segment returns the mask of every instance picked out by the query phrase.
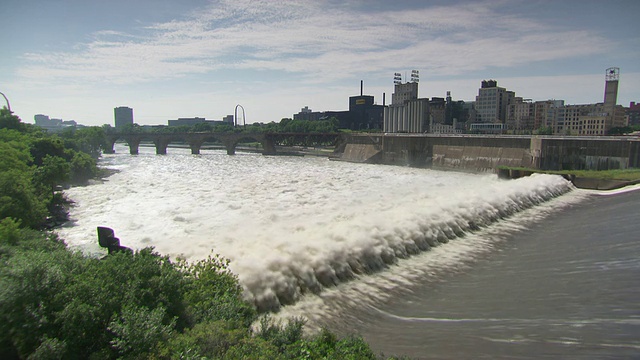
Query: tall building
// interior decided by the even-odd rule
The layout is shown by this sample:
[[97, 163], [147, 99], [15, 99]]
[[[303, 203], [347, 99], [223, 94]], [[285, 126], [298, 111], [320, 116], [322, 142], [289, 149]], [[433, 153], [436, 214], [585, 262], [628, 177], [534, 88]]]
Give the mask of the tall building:
[[530, 133], [534, 129], [535, 113], [536, 107], [534, 102], [530, 99], [524, 99], [520, 97], [515, 97], [513, 103], [509, 104], [507, 108], [508, 109], [507, 113], [506, 128], [516, 134]]
[[607, 135], [612, 128], [622, 127], [627, 126], [624, 107], [617, 105], [617, 96], [619, 80], [619, 68], [612, 67], [606, 70], [605, 77], [605, 81], [604, 102], [600, 103], [579, 105], [566, 105], [560, 111], [556, 133], [567, 135], [597, 135]]
[[636, 102], [630, 102], [629, 108], [627, 109], [628, 125], [631, 126], [636, 125], [640, 125], [640, 103], [636, 104]]
[[395, 83], [394, 93], [392, 95], [392, 105], [400, 105], [410, 100], [418, 100], [418, 82], [408, 82], [406, 83]]
[[513, 91], [508, 91], [504, 88], [497, 86], [497, 81], [493, 80], [483, 80], [475, 103], [476, 115], [476, 122], [480, 123], [493, 124], [500, 123], [504, 125], [507, 119], [508, 109], [509, 105], [514, 102], [515, 94]]
[[447, 108], [447, 104], [444, 98], [436, 97], [432, 97], [429, 103], [429, 118], [430, 124], [446, 124]]
[[414, 70], [417, 76], [412, 75], [411, 82], [403, 83], [397, 77], [394, 87], [394, 92], [392, 95], [392, 104], [384, 108], [384, 119], [383, 132], [420, 133], [428, 132], [429, 122], [429, 99], [425, 98], [422, 99], [418, 98], [418, 86], [417, 71]]
[[619, 79], [619, 68], [615, 67], [606, 69], [605, 80], [604, 107], [608, 108], [612, 108], [616, 106], [617, 102], [617, 98]]
[[384, 113], [384, 132], [390, 132], [413, 133], [422, 133], [428, 131], [429, 117], [429, 99], [424, 98], [422, 99], [407, 100], [404, 104], [393, 104], [385, 108]]
[[535, 108], [534, 113], [534, 121], [532, 130], [536, 130], [540, 129], [544, 127], [553, 129], [557, 123], [558, 113], [558, 109], [564, 107], [564, 100], [557, 100], [553, 99], [553, 100], [536, 101], [534, 104]]
[[118, 107], [114, 108], [115, 127], [120, 128], [126, 125], [131, 125], [134, 123], [133, 116], [133, 109], [128, 107]]
[[349, 127], [344, 127], [340, 125], [341, 128], [349, 128], [353, 130], [374, 129], [382, 129], [383, 127], [384, 106], [375, 104], [374, 96], [363, 94], [363, 81], [361, 81], [360, 94], [359, 96], [353, 96], [349, 97], [349, 106], [350, 122]]

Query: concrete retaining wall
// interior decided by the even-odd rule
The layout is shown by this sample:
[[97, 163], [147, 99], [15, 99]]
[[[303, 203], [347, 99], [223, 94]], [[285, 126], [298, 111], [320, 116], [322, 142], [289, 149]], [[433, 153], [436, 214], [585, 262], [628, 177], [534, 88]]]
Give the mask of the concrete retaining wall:
[[366, 163], [374, 163], [379, 161], [381, 150], [376, 148], [376, 146], [372, 144], [347, 144], [341, 159], [346, 160], [353, 162]]
[[[446, 135], [414, 134], [392, 134], [364, 135], [354, 134], [347, 137], [347, 146], [359, 144], [343, 154], [343, 160], [363, 162], [364, 157], [367, 161], [385, 164], [473, 171], [493, 171], [499, 166], [522, 167], [546, 170], [570, 170], [579, 169], [598, 170], [640, 167], [640, 142], [639, 138], [623, 137], [559, 137], [515, 136]], [[374, 149], [381, 152], [372, 156]]]
[[432, 168], [439, 168], [449, 169], [453, 168], [470, 169], [478, 171], [492, 171], [500, 166], [520, 167], [531, 163], [531, 155], [527, 149], [515, 148], [491, 147], [434, 145], [433, 150], [433, 157]]

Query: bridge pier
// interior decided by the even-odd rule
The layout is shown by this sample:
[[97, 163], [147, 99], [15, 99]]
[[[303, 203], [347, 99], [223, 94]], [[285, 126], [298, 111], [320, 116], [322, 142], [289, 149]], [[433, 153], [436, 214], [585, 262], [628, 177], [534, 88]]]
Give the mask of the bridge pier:
[[164, 143], [155, 143], [156, 153], [158, 155], [166, 155], [167, 153], [167, 148], [168, 144]]
[[271, 139], [266, 138], [262, 143], [263, 149], [263, 155], [275, 155], [276, 151], [275, 142]]
[[114, 148], [114, 144], [111, 144], [110, 147], [107, 143], [103, 148], [103, 153], [108, 154], [114, 154], [115, 152]]
[[116, 138], [112, 137], [106, 137], [105, 142], [102, 147], [104, 153], [107, 154], [114, 154], [115, 152], [114, 147], [117, 140], [117, 136]]
[[138, 155], [139, 153], [139, 148], [140, 140], [136, 139], [128, 139], [127, 142], [129, 146], [130, 154], [133, 155]]
[[202, 144], [202, 142], [196, 141], [192, 141], [194, 142], [190, 142], [189, 145], [191, 150], [191, 154], [194, 155], [199, 155]]

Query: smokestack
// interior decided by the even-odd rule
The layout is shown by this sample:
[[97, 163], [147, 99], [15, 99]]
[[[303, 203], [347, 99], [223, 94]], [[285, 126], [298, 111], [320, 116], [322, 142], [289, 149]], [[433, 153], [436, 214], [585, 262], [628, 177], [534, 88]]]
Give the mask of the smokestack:
[[360, 96], [363, 96], [363, 80], [361, 80], [361, 84], [360, 88], [361, 88]]
[[385, 106], [386, 104], [385, 102], [386, 98], [385, 100], [386, 96], [386, 93], [383, 92], [383, 104], [381, 105]]

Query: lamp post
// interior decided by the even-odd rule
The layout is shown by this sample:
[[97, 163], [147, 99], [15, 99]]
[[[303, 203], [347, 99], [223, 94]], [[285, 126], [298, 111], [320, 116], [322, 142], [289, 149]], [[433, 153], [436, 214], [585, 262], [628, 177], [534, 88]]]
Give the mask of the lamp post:
[[1, 92], [0, 91], [0, 96], [1, 94], [4, 98], [7, 104], [7, 107], [10, 112], [11, 112], [11, 109], [9, 101], [7, 97]]
[[246, 127], [246, 120], [245, 109], [239, 104], [235, 106], [234, 118], [235, 124], [237, 127], [237, 122], [238, 108], [239, 106], [242, 110], [243, 120], [243, 126]]

